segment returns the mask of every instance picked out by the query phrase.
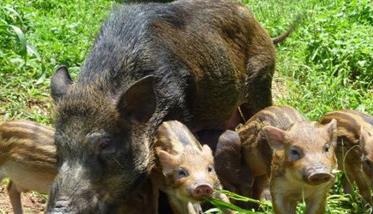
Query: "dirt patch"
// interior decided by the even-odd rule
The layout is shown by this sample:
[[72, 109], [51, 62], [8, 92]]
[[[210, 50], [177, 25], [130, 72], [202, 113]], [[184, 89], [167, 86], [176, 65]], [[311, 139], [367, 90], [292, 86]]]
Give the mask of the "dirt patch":
[[272, 94], [275, 105], [276, 104], [280, 101], [278, 100], [283, 100], [287, 98], [288, 98], [289, 94], [288, 94], [289, 92], [286, 83], [286, 78], [280, 75], [278, 71], [276, 71], [273, 78], [272, 85]]
[[30, 110], [34, 113], [41, 115], [48, 116], [46, 117], [50, 116], [50, 112], [52, 112], [52, 104], [53, 102], [51, 98], [49, 97], [45, 97], [47, 98], [38, 99], [34, 99], [28, 100], [26, 104], [29, 110]]
[[[23, 210], [25, 214], [35, 214], [44, 213], [46, 204], [46, 197], [38, 193], [30, 192], [26, 192], [28, 193], [22, 193], [21, 200], [22, 200]], [[12, 214], [13, 210], [11, 205], [9, 199], [6, 188], [6, 185], [2, 185], [1, 187], [0, 185], [0, 214]]]

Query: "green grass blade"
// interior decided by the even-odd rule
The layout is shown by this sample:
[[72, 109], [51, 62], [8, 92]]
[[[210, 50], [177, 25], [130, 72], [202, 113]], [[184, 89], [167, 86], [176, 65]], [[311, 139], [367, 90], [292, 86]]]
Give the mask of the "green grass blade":
[[19, 52], [22, 57], [26, 60], [27, 58], [27, 41], [25, 35], [22, 30], [18, 27], [13, 25], [9, 25], [9, 26], [15, 33], [17, 37], [19, 44], [20, 49]]

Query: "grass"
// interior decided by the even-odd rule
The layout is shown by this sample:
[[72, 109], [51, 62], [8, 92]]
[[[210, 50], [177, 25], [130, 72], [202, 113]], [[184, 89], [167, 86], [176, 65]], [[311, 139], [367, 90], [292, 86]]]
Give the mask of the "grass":
[[302, 1], [277, 1], [267, 0], [260, 3], [253, 1], [244, 1], [250, 4], [259, 21], [269, 30], [271, 35], [276, 35], [285, 30], [289, 22], [298, 14], [303, 14], [304, 19], [294, 34], [282, 45], [278, 49], [278, 64], [277, 68], [281, 77], [287, 78], [288, 94], [284, 99], [280, 99], [279, 103], [294, 106], [312, 119], [317, 119], [326, 112], [344, 108], [357, 109], [372, 114], [373, 110], [372, 100], [373, 96], [373, 36], [373, 26], [373, 7], [370, 1], [352, 1], [348, 3], [344, 1], [316, 1], [312, 0]]
[[[311, 119], [315, 120], [327, 112], [340, 109], [356, 109], [373, 115], [373, 5], [368, 0], [336, 1], [328, 0], [324, 1], [310, 0], [299, 1], [293, 0], [265, 0], [261, 1], [245, 0], [243, 2], [249, 5], [257, 18], [273, 37], [285, 31], [299, 13], [305, 17], [295, 33], [277, 48], [277, 70], [275, 82], [279, 82], [281, 96], [277, 95], [276, 103], [290, 105], [298, 109]], [[63, 64], [68, 65], [74, 76], [79, 72], [79, 68], [103, 20], [116, 2], [107, 0], [84, 1], [50, 0], [32, 0], [28, 1], [0, 0], [0, 121], [16, 119], [29, 119], [46, 124], [51, 124], [52, 102], [49, 96], [49, 80], [56, 66]], [[328, 213], [368, 213], [372, 211], [365, 207], [359, 194], [343, 195], [338, 179], [328, 199]], [[271, 204], [264, 203], [262, 213], [271, 213]], [[299, 208], [300, 212], [304, 207], [303, 203]]]
[[114, 2], [106, 0], [89, 1], [45, 0], [20, 1], [0, 0], [0, 96], [0, 119], [5, 120], [18, 118], [35, 120], [44, 123], [50, 123], [51, 100], [49, 96], [49, 79], [57, 65], [67, 64], [74, 74], [78, 73], [81, 64], [102, 22], [110, 10]]

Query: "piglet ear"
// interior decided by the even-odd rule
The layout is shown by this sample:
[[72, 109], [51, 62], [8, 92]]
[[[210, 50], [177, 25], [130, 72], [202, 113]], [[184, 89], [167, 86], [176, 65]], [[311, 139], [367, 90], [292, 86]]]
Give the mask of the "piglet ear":
[[202, 146], [202, 152], [205, 158], [206, 157], [211, 158], [213, 161], [213, 156], [211, 148], [207, 145], [206, 144]]
[[162, 149], [158, 147], [157, 147], [155, 151], [161, 167], [163, 174], [166, 175], [172, 172], [172, 171], [177, 165], [177, 156], [175, 155], [173, 155]]
[[331, 138], [333, 142], [336, 142], [337, 138], [337, 121], [334, 119], [332, 119], [329, 123], [325, 124], [325, 127]]
[[338, 130], [337, 125], [337, 121], [336, 119], [332, 119], [329, 123], [325, 124], [325, 127], [330, 137], [331, 142], [333, 146], [337, 146]]
[[69, 88], [73, 83], [73, 81], [70, 75], [66, 66], [61, 66], [57, 68], [51, 79], [50, 88], [51, 86], [51, 95], [54, 101], [57, 102], [66, 94]]
[[280, 150], [285, 148], [286, 142], [285, 135], [286, 137], [286, 132], [281, 129], [275, 127], [269, 126], [267, 126], [262, 129], [262, 133], [266, 139], [269, 145], [275, 150]]
[[148, 121], [155, 111], [156, 105], [156, 98], [153, 86], [153, 76], [146, 76], [136, 82], [126, 91], [121, 95], [117, 104], [117, 108], [122, 118], [132, 124], [144, 123]]

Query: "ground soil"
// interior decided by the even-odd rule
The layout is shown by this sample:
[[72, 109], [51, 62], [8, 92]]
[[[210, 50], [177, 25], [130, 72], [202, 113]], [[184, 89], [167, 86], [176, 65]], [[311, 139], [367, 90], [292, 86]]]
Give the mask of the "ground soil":
[[273, 78], [272, 85], [272, 93], [274, 104], [278, 104], [278, 101], [285, 99], [289, 96], [288, 92], [289, 93], [286, 83], [286, 79], [284, 76], [280, 75], [278, 71], [276, 71]]
[[[25, 214], [35, 214], [44, 213], [46, 202], [46, 196], [36, 193], [30, 192], [26, 192], [28, 193], [22, 193], [22, 198], [23, 210]], [[12, 214], [13, 212], [9, 199], [6, 188], [6, 185], [1, 185], [0, 188], [0, 214]]]

